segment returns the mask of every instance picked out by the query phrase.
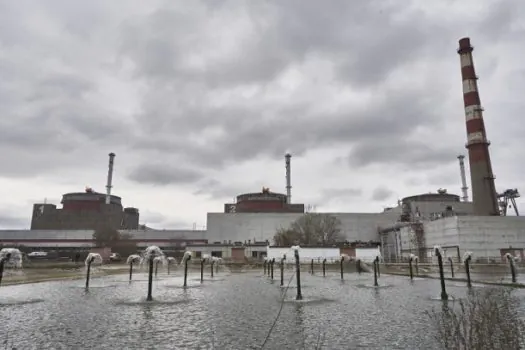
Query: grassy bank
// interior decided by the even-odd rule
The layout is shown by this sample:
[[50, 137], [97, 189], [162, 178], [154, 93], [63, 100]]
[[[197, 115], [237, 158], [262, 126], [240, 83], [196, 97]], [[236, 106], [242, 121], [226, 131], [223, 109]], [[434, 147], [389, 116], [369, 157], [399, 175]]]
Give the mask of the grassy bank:
[[[85, 278], [85, 271], [83, 267], [79, 268], [70, 268], [64, 269], [58, 268], [42, 269], [44, 268], [30, 269], [32, 268], [25, 269], [14, 274], [10, 274], [8, 270], [5, 270], [1, 286], [44, 282], [62, 280], [68, 280], [81, 279]], [[115, 268], [113, 269], [98, 269], [93, 273], [92, 278], [104, 277], [105, 276], [121, 274], [128, 272], [128, 268]]]

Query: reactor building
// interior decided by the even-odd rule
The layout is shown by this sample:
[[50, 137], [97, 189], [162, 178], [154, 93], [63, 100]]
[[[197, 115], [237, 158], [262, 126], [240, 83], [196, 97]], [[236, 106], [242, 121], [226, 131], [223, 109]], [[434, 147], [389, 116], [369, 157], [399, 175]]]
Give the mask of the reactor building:
[[107, 178], [106, 193], [99, 193], [88, 187], [82, 192], [67, 193], [62, 196], [62, 209], [53, 204], [43, 203], [37, 203], [33, 205], [33, 209], [31, 223], [31, 230], [93, 230], [101, 227], [122, 230], [126, 229], [131, 230], [139, 228], [139, 212], [137, 208], [129, 207], [123, 208], [120, 197], [111, 194], [114, 162], [115, 154], [110, 152], [109, 157], [108, 175]]
[[263, 187], [261, 192], [255, 193], [249, 193], [241, 194], [236, 197], [236, 203], [226, 203], [224, 206], [224, 213], [305, 213], [305, 208], [304, 204], [292, 204], [291, 199], [291, 154], [287, 153], [285, 156], [286, 182], [286, 194], [271, 192], [269, 188]]

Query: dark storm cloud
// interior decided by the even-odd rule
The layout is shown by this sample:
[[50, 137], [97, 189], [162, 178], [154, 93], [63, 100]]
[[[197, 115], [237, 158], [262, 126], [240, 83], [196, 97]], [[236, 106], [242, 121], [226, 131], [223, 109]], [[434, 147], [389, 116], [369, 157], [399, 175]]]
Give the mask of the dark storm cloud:
[[196, 182], [201, 179], [203, 175], [200, 171], [182, 166], [173, 165], [169, 165], [162, 163], [147, 163], [136, 167], [132, 170], [131, 170], [127, 176], [132, 181], [143, 184], [156, 185], [168, 185], [187, 184]]
[[394, 193], [394, 192], [389, 189], [385, 187], [379, 187], [375, 189], [374, 190], [372, 194], [372, 198], [370, 198], [374, 201], [383, 201], [387, 199], [391, 198]]

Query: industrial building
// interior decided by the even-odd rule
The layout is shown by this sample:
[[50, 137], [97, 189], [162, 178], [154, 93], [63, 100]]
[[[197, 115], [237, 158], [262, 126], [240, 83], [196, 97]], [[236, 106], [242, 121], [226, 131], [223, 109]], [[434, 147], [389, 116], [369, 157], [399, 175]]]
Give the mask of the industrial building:
[[[465, 251], [473, 251], [473, 259], [488, 262], [501, 261], [506, 253], [510, 253], [519, 259], [524, 259], [525, 237], [525, 218], [520, 217], [515, 200], [519, 195], [518, 189], [509, 189], [499, 194], [496, 191], [494, 174], [492, 168], [487, 137], [483, 119], [483, 111], [477, 85], [478, 77], [475, 72], [472, 54], [473, 50], [469, 38], [461, 38], [459, 42], [459, 50], [463, 93], [464, 109], [466, 121], [467, 140], [466, 147], [468, 151], [472, 192], [472, 204], [468, 203], [468, 191], [464, 166], [464, 156], [458, 156], [462, 183], [463, 203], [456, 200], [445, 210], [445, 215], [436, 218], [420, 216], [413, 206], [403, 206], [402, 220], [394, 225], [380, 228], [380, 237], [384, 259], [397, 260], [406, 258], [411, 254], [417, 254], [420, 259], [428, 259], [433, 257], [433, 246], [438, 245], [444, 247], [448, 256], [459, 260]], [[515, 209], [516, 217], [505, 216], [510, 205]]]
[[112, 195], [110, 197], [110, 203], [106, 204], [106, 194], [98, 193], [87, 187], [85, 192], [67, 193], [62, 196], [62, 208], [57, 208], [57, 205], [46, 203], [38, 203], [33, 205], [33, 210], [31, 222], [31, 230], [83, 230], [96, 229], [100, 227], [108, 227], [114, 229], [139, 229], [139, 212], [137, 208], [123, 208], [120, 197]]
[[123, 208], [120, 197], [111, 194], [113, 173], [115, 154], [110, 152], [109, 158], [106, 194], [96, 192], [87, 186], [84, 192], [67, 193], [62, 196], [62, 209], [53, 204], [43, 203], [37, 203], [33, 205], [33, 210], [31, 222], [31, 230], [94, 230], [102, 227], [114, 229], [139, 229], [139, 212], [137, 208]]
[[[376, 213], [326, 213], [339, 219], [342, 233], [347, 242], [377, 242], [381, 247], [383, 259], [393, 261], [405, 259], [411, 254], [417, 254], [422, 261], [433, 257], [432, 246], [437, 245], [445, 247], [448, 255], [458, 259], [466, 251], [473, 251], [475, 260], [500, 261], [505, 253], [509, 252], [524, 259], [525, 237], [525, 219], [520, 217], [515, 201], [519, 194], [518, 189], [508, 189], [500, 193], [496, 192], [495, 181], [489, 153], [489, 145], [483, 120], [483, 110], [481, 106], [469, 37], [459, 40], [459, 49], [467, 139], [466, 147], [468, 151], [472, 197], [469, 201], [464, 155], [458, 155], [462, 196], [448, 193], [445, 189], [403, 198], [396, 207]], [[115, 155], [111, 152], [110, 157], [106, 194], [97, 193], [91, 190], [81, 193], [70, 193], [63, 196], [61, 210], [50, 204], [34, 204], [31, 231], [0, 231], [0, 245], [20, 244], [37, 248], [66, 246], [91, 247], [95, 244], [92, 239], [93, 231], [103, 224], [130, 234], [139, 246], [153, 244], [161, 246], [183, 246], [201, 253], [206, 252], [226, 258], [252, 257], [259, 258], [264, 255], [277, 230], [288, 227], [305, 213], [305, 204], [292, 203], [291, 166], [291, 154], [285, 154], [285, 182], [286, 194], [274, 192], [264, 187], [261, 192], [240, 194], [234, 203], [224, 203], [224, 212], [211, 212], [207, 214], [207, 227], [206, 231], [156, 230], [139, 230], [139, 214], [136, 208], [123, 208], [120, 197], [111, 194], [113, 165]], [[509, 207], [514, 209], [516, 217], [506, 216]]]
[[[94, 230], [0, 230], [0, 244], [5, 247], [21, 247], [27, 250], [50, 250], [73, 249], [90, 249], [96, 246], [93, 236]], [[198, 230], [120, 230], [119, 232], [129, 238], [129, 241], [135, 244], [139, 250], [151, 245], [155, 245], [164, 249], [177, 250], [183, 249], [189, 244], [203, 244], [207, 243], [206, 236], [206, 231]]]

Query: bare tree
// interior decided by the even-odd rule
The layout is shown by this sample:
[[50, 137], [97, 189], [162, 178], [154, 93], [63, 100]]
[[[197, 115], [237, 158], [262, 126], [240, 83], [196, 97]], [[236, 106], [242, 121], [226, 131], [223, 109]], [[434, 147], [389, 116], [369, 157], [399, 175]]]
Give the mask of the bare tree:
[[276, 233], [273, 238], [274, 242], [275, 245], [280, 246], [291, 246], [296, 244], [301, 241], [300, 240], [300, 234], [296, 232], [289, 229], [280, 228]]
[[102, 226], [94, 231], [93, 238], [97, 247], [111, 247], [115, 246], [117, 242], [121, 240], [121, 236], [118, 230], [106, 226]]
[[306, 213], [291, 224], [289, 228], [278, 230], [274, 237], [274, 244], [284, 246], [296, 244], [310, 245], [325, 244], [333, 244], [342, 241], [343, 239], [341, 232], [341, 221], [332, 215], [313, 213]]
[[436, 331], [435, 338], [443, 349], [480, 350], [505, 349], [521, 349], [525, 344], [525, 323], [518, 312], [520, 300], [513, 296], [511, 290], [502, 288], [487, 288], [483, 290], [475, 290], [470, 293], [467, 299], [459, 301], [459, 305], [448, 305], [444, 303], [441, 311], [432, 310], [428, 314]]

